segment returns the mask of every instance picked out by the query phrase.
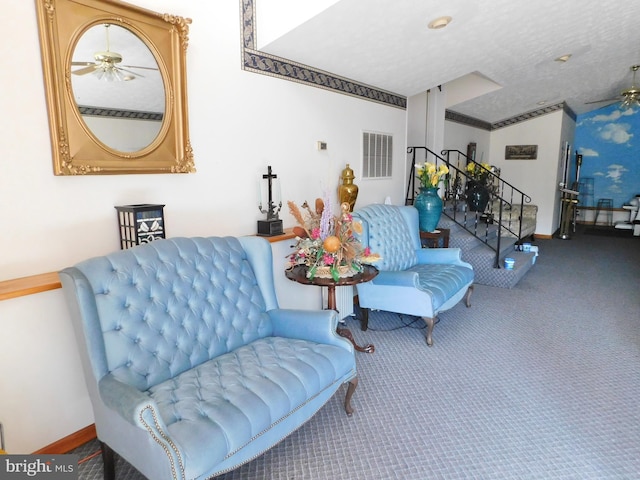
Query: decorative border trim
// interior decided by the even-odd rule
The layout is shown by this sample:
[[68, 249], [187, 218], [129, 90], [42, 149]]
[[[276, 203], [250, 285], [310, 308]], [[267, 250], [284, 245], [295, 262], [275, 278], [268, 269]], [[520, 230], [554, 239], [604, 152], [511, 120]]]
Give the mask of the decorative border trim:
[[490, 131], [492, 129], [492, 125], [488, 122], [483, 121], [460, 113], [449, 110], [445, 110], [445, 119], [450, 121]]
[[139, 120], [158, 121], [162, 122], [164, 114], [155, 112], [139, 111], [132, 110], [114, 109], [100, 107], [82, 106], [78, 106], [81, 115], [100, 117], [112, 117]]
[[484, 121], [449, 110], [445, 110], [445, 120], [447, 120], [486, 130], [491, 131], [525, 121], [562, 109], [572, 120], [576, 121], [577, 116], [569, 106], [564, 102], [556, 104], [521, 114], [492, 124]]
[[407, 109], [407, 98], [403, 96], [382, 90], [299, 63], [280, 57], [262, 52], [256, 49], [256, 25], [254, 0], [241, 0], [242, 46], [241, 50], [243, 70], [266, 75], [329, 90], [348, 95], [403, 109]]
[[512, 117], [492, 124], [492, 130], [501, 128], [525, 121], [550, 113], [557, 111], [561, 109], [575, 120], [576, 118], [575, 113], [567, 106], [565, 102], [562, 102], [557, 104], [548, 106]]

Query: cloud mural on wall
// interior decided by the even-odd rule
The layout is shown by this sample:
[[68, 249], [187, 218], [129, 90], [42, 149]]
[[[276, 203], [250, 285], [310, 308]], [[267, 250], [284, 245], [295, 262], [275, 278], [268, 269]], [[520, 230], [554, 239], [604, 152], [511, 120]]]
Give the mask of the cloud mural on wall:
[[622, 179], [624, 172], [629, 170], [622, 165], [616, 164], [610, 164], [608, 168], [608, 172], [606, 175], [607, 178], [610, 178], [612, 182], [617, 183], [622, 183]]
[[[615, 122], [619, 120], [622, 116], [632, 116], [637, 112], [632, 108], [622, 110], [617, 108], [609, 113], [603, 113], [595, 114], [589, 118], [588, 114], [583, 115], [577, 120], [576, 125], [578, 127], [582, 126], [587, 123]], [[602, 110], [601, 108], [595, 112]]]
[[628, 132], [631, 128], [631, 124], [621, 123], [609, 123], [600, 129], [600, 136], [603, 140], [608, 141], [615, 143], [622, 144], [628, 143], [633, 136], [633, 134]]
[[603, 114], [596, 115], [590, 119], [593, 122], [614, 122], [618, 120], [623, 116], [635, 115], [635, 111], [633, 109], [629, 109], [623, 110], [617, 109], [607, 115]]
[[583, 157], [598, 157], [599, 155], [599, 153], [593, 149], [583, 148], [579, 150]]
[[579, 115], [577, 119], [575, 137], [576, 150], [584, 157], [580, 173], [580, 180], [590, 177], [594, 179], [593, 195], [584, 197], [585, 206], [592, 206], [601, 198], [612, 198], [614, 207], [619, 208], [640, 192], [640, 154], [633, 145], [635, 135], [640, 133], [640, 109], [621, 109], [617, 103], [585, 114]]

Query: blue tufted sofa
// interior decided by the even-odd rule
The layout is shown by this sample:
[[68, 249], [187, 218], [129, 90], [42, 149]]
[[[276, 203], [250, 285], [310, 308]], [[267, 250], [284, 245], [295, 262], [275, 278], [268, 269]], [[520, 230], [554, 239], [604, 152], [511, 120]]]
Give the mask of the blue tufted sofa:
[[337, 319], [334, 311], [279, 310], [274, 288], [271, 245], [260, 237], [170, 238], [88, 260], [59, 272], [77, 338], [105, 465], [105, 478], [114, 478], [114, 452], [118, 453], [149, 479], [203, 479], [221, 474], [257, 457], [301, 426], [333, 396], [343, 383], [349, 383], [344, 408], [351, 414], [350, 400], [357, 383], [353, 345], [335, 333]]

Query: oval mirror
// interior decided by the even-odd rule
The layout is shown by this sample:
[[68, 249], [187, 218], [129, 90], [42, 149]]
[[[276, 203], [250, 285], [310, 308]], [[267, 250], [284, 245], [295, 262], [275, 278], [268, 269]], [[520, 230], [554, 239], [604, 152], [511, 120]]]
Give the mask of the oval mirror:
[[156, 58], [148, 46], [133, 31], [112, 23], [100, 23], [92, 26], [83, 32], [74, 48], [71, 63], [71, 85], [76, 106], [87, 129], [100, 143], [118, 152], [132, 153], [142, 151], [154, 142], [161, 130], [166, 108], [164, 83]]
[[36, 4], [54, 170], [54, 175], [94, 175], [148, 173], [188, 173], [196, 171], [189, 137], [186, 64], [190, 19], [166, 13], [162, 14], [117, 0], [37, 0]]

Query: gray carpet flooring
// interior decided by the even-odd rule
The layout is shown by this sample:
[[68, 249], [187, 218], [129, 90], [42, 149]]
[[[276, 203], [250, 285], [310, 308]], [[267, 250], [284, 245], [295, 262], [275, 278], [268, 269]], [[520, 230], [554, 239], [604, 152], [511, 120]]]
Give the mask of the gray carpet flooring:
[[[355, 319], [346, 320], [359, 342], [375, 344], [374, 354], [358, 353], [357, 362], [360, 381], [352, 402], [357, 411], [349, 419], [342, 409], [343, 388], [313, 419], [263, 456], [219, 478], [223, 480], [242, 479], [586, 479], [640, 479], [640, 239], [577, 234], [570, 240], [538, 240], [540, 255], [533, 269], [512, 289], [476, 285], [469, 310], [462, 304], [442, 314], [434, 332], [434, 347], [426, 347], [422, 321], [385, 312], [371, 312], [369, 331], [361, 332]], [[99, 455], [80, 466], [80, 479], [102, 478], [102, 467]], [[122, 459], [117, 460], [117, 478], [136, 480], [144, 478]], [[98, 449], [93, 441], [74, 452], [86, 457]]]

